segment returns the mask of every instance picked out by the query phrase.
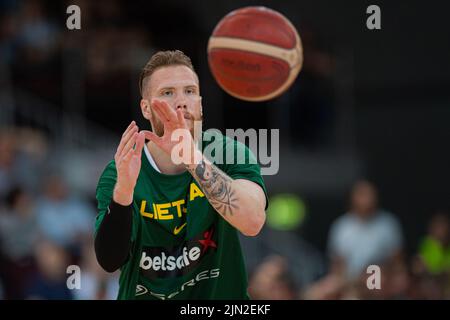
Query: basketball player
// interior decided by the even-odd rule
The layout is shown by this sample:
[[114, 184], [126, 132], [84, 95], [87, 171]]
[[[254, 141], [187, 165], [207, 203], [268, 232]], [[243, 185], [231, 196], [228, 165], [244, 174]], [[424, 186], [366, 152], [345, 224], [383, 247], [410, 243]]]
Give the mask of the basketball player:
[[[199, 144], [194, 139], [194, 122], [202, 120], [202, 107], [198, 79], [189, 57], [178, 51], [160, 51], [153, 55], [142, 71], [140, 85], [142, 98], [140, 105], [143, 116], [150, 122], [153, 132], [140, 130], [133, 120], [124, 132], [113, 160], [107, 165], [100, 178], [97, 187], [98, 215], [96, 219], [95, 250], [99, 264], [109, 273], [121, 269], [118, 299], [248, 299], [246, 270], [238, 237], [238, 231], [248, 236], [257, 236], [265, 221], [265, 210], [267, 206], [267, 195], [260, 171], [253, 155], [245, 145], [221, 135], [221, 139], [212, 139], [202, 132], [203, 148], [194, 148]], [[181, 163], [174, 161], [171, 156], [176, 143], [170, 138], [176, 129], [186, 132], [184, 142], [195, 150], [190, 157], [184, 156]], [[205, 157], [204, 148], [210, 144], [216, 143], [226, 153], [234, 149], [234, 163], [215, 164]], [[238, 155], [243, 150], [245, 164], [236, 164]]]

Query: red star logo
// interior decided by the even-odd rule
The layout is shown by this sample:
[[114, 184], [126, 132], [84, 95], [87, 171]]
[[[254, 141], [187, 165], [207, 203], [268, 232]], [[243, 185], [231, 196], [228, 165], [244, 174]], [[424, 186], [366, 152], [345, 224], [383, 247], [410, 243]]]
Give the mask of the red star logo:
[[199, 239], [199, 243], [203, 246], [202, 252], [202, 256], [207, 249], [209, 247], [217, 248], [217, 247], [216, 243], [212, 240], [213, 230], [209, 231], [206, 231], [204, 234], [204, 238], [206, 239], [200, 240]]

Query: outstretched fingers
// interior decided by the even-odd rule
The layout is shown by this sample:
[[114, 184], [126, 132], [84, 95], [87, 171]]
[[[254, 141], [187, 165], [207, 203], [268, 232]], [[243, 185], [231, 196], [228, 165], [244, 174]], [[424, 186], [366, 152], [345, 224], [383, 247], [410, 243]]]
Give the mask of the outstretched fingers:
[[151, 106], [154, 111], [164, 124], [165, 123], [169, 121], [169, 118], [167, 114], [162, 110], [161, 106], [161, 102], [157, 100], [153, 100], [151, 104]]
[[119, 156], [119, 159], [121, 159], [131, 150], [133, 150], [133, 146], [135, 145], [138, 134], [137, 132], [134, 132], [132, 136], [127, 142], [123, 148]]
[[165, 101], [161, 101], [154, 99], [152, 102], [152, 106], [154, 109], [158, 114], [162, 120], [165, 120], [171, 122], [175, 122], [177, 121], [177, 117], [175, 112]]
[[186, 126], [186, 124], [183, 112], [181, 109], [177, 109], [176, 113], [178, 122], [180, 123], [183, 128], [187, 127]]
[[122, 152], [126, 145], [133, 136], [138, 130], [138, 126], [136, 125], [135, 121], [132, 121], [123, 134], [120, 142], [116, 152], [116, 156], [120, 156], [122, 153]]
[[134, 154], [140, 157], [142, 153], [143, 148], [145, 141], [145, 133], [141, 131], [142, 132], [139, 132], [137, 137], [136, 140], [136, 146], [134, 150]]

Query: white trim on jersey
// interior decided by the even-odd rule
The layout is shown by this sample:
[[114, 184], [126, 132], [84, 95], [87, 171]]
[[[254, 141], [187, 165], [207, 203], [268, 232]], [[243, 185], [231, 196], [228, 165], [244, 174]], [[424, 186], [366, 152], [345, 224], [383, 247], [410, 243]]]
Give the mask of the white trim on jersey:
[[146, 155], [149, 162], [154, 169], [160, 173], [161, 173], [161, 172], [157, 166], [151, 154], [148, 149], [146, 144], [144, 144], [144, 151]]

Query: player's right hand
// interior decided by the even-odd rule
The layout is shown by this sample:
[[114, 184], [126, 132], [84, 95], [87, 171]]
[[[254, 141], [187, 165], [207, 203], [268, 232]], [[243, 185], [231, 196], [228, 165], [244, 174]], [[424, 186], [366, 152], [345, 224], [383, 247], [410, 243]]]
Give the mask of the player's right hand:
[[142, 151], [145, 141], [145, 136], [143, 132], [139, 132], [139, 128], [133, 120], [123, 134], [115, 155], [114, 157], [117, 171], [117, 180], [113, 195], [113, 200], [122, 205], [129, 205], [132, 203], [134, 190], [141, 167], [141, 157]]

